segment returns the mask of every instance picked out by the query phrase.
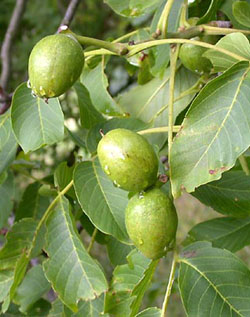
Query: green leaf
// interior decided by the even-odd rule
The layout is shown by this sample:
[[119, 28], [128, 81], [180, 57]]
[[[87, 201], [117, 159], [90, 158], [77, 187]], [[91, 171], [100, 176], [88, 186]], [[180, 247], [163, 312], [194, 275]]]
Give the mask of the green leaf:
[[[68, 185], [73, 178], [73, 174], [74, 166], [69, 167], [67, 164], [67, 162], [61, 162], [57, 167], [54, 174], [54, 178], [55, 186], [57, 186], [61, 192], [67, 185]], [[76, 199], [76, 197], [75, 192], [73, 187], [71, 187], [67, 194], [68, 195], [74, 199]]]
[[144, 2], [140, 0], [104, 0], [104, 2], [108, 4], [115, 12], [123, 16], [130, 17], [135, 17], [148, 13], [152, 12], [157, 6], [161, 0], [148, 0]]
[[[43, 240], [40, 235], [37, 235], [36, 230], [37, 226], [37, 222], [30, 218], [26, 218], [14, 224], [11, 231], [7, 233], [6, 239], [6, 243], [0, 251], [0, 277], [3, 273], [4, 277], [6, 271], [12, 271], [12, 281], [8, 285], [9, 289], [5, 291], [6, 296], [2, 305], [2, 311], [6, 312], [18, 286], [21, 282], [25, 273], [30, 257], [34, 257], [38, 255], [41, 249]], [[34, 237], [36, 238], [34, 242]]]
[[15, 190], [14, 189], [14, 178], [12, 172], [9, 172], [7, 177], [4, 181], [4, 182], [0, 184], [0, 228], [1, 228], [7, 224], [8, 217], [9, 217], [13, 207]]
[[12, 99], [11, 118], [13, 130], [19, 143], [25, 152], [34, 151], [45, 145], [50, 145], [62, 140], [64, 136], [64, 117], [59, 102], [57, 98], [49, 99], [47, 104], [43, 99], [35, 98], [31, 95], [31, 90], [27, 87], [25, 82], [16, 89]]
[[69, 203], [66, 198], [60, 198], [59, 202], [53, 213], [48, 218], [46, 222], [47, 231], [46, 238], [46, 246], [45, 250], [48, 255], [49, 259], [42, 264], [47, 278], [50, 282], [61, 300], [66, 305], [72, 310], [76, 312], [77, 310], [77, 304], [80, 299], [88, 300], [93, 299], [103, 293], [107, 288], [107, 283], [104, 275], [97, 263], [89, 255], [85, 249], [81, 241], [74, 223], [73, 217], [70, 211]]
[[90, 100], [90, 95], [86, 87], [79, 82], [77, 82], [74, 86], [75, 89], [77, 94], [78, 100], [78, 104], [80, 111], [80, 119], [82, 128], [90, 129], [93, 126], [101, 121], [106, 121], [103, 117], [96, 109], [93, 105], [91, 99]]
[[148, 308], [137, 314], [136, 317], [161, 317], [161, 310], [159, 308], [153, 307], [152, 308]]
[[85, 129], [80, 129], [76, 132], [74, 132], [70, 131], [66, 126], [65, 129], [67, 132], [69, 136], [75, 144], [81, 148], [86, 149], [85, 138], [86, 138], [87, 130]]
[[109, 315], [103, 313], [104, 301], [104, 297], [102, 294], [100, 297], [92, 301], [80, 301], [78, 305], [78, 311], [77, 313], [73, 313], [65, 306], [63, 304], [59, 299], [57, 299], [52, 303], [52, 307], [48, 316], [49, 317], [59, 317], [63, 316], [68, 317], [98, 317], [102, 316], [104, 317], [108, 317]]
[[[130, 113], [134, 117], [140, 119], [145, 122], [152, 123], [154, 127], [159, 127], [168, 125], [168, 107], [169, 85], [169, 69], [167, 69], [164, 74], [163, 78], [155, 78], [143, 86], [136, 86], [127, 92], [120, 96], [119, 95], [118, 101], [124, 111]], [[177, 71], [175, 83], [175, 99], [184, 91], [191, 87], [196, 81], [199, 78], [194, 74], [182, 67]], [[191, 94], [174, 103], [174, 121], [182, 110], [184, 110], [193, 98], [194, 94]], [[160, 147], [164, 144], [167, 138], [167, 133], [162, 134], [158, 134], [150, 137], [150, 141]], [[158, 111], [162, 111], [161, 114], [157, 115]]]
[[[223, 1], [222, 6], [221, 4], [220, 11], [221, 11], [229, 18], [232, 23], [233, 27], [236, 29], [246, 29], [248, 28], [239, 23], [238, 22], [235, 18], [233, 12], [233, 5], [237, 0], [226, 0], [228, 1]], [[250, 2], [248, 0], [246, 1]]]
[[203, 240], [210, 241], [214, 247], [226, 249], [232, 252], [235, 252], [250, 244], [250, 217], [242, 219], [238, 219], [231, 217], [224, 217], [222, 218], [217, 218], [207, 221], [200, 223], [195, 226], [189, 231], [188, 236], [186, 240], [188, 242], [201, 241]]
[[121, 115], [121, 111], [118, 105], [110, 95], [107, 90], [108, 86], [108, 80], [106, 75], [104, 71], [104, 63], [100, 63], [93, 69], [85, 67], [82, 74], [81, 78], [81, 82], [87, 89], [89, 93], [92, 103], [99, 112], [109, 115]]
[[140, 69], [139, 69], [137, 81], [139, 85], [143, 85], [150, 81], [153, 77], [150, 71], [150, 62], [148, 54], [147, 56], [146, 54], [140, 62]]
[[216, 18], [216, 13], [219, 7], [223, 1], [224, 0], [211, 0], [210, 5], [206, 13], [198, 20], [197, 25], [202, 24], [203, 24], [207, 23]]
[[3, 302], [6, 297], [7, 297], [12, 284], [13, 284], [14, 276], [14, 270], [4, 270], [0, 272], [0, 302]]
[[248, 2], [244, 1], [237, 1], [233, 3], [233, 14], [236, 20], [241, 24], [249, 28], [250, 28], [250, 5]]
[[[216, 43], [216, 47], [222, 48], [227, 50], [240, 56], [249, 60], [250, 60], [250, 46], [249, 42], [247, 38], [244, 34], [240, 33], [232, 33], [225, 36], [220, 40]], [[229, 68], [233, 65], [238, 62], [235, 58], [217, 51], [209, 49], [202, 55], [210, 59], [214, 67], [214, 72], [224, 71]]]
[[[29, 264], [29, 259], [25, 253], [24, 252], [18, 260], [17, 259], [16, 265], [14, 269], [14, 275], [12, 284], [8, 292], [8, 294], [4, 301], [2, 305], [2, 311], [5, 312], [7, 311], [12, 300], [15, 294], [16, 290], [18, 286], [21, 282], [23, 278], [27, 268], [28, 262]], [[1, 275], [1, 271], [0, 273]]]
[[31, 308], [26, 314], [26, 316], [37, 316], [35, 317], [44, 316], [42, 317], [48, 316], [51, 306], [50, 302], [42, 298], [40, 298]]
[[[104, 297], [102, 294], [100, 297], [92, 301], [84, 301], [86, 302], [81, 301], [78, 305], [78, 312], [74, 314], [72, 314], [69, 316], [76, 317], [98, 317], [102, 316], [104, 317], [108, 317], [108, 315], [103, 313], [104, 307]], [[68, 310], [65, 306], [65, 311], [69, 311]], [[67, 316], [68, 316], [67, 312], [66, 315]]]
[[13, 225], [12, 229], [8, 233], [6, 237], [6, 242], [0, 251], [0, 270], [4, 270], [14, 268], [19, 258], [20, 258], [24, 251], [30, 249], [35, 231], [37, 226], [37, 222], [35, 220], [27, 218], [29, 219], [23, 219]]
[[46, 278], [45, 278], [43, 270], [41, 265], [37, 265], [37, 266], [32, 267], [27, 273], [25, 277], [20, 285], [17, 290], [16, 294], [14, 298], [14, 302], [20, 305], [20, 310], [21, 312], [25, 312], [30, 309], [33, 304], [44, 294], [50, 289], [50, 285]]
[[201, 91], [192, 104], [183, 122], [181, 130], [174, 139], [170, 158], [172, 191], [175, 198], [181, 194], [181, 188], [186, 188], [187, 192], [192, 192], [197, 187], [201, 185], [220, 178], [222, 173], [230, 168], [234, 165], [236, 160], [250, 145], [250, 101], [246, 97], [250, 92], [250, 80], [247, 76], [249, 69], [249, 62], [240, 62], [232, 67], [222, 75], [210, 81]]
[[112, 237], [111, 236], [107, 244], [107, 249], [109, 258], [113, 266], [115, 266], [127, 263], [127, 257], [130, 252], [134, 249], [134, 246], [128, 245], [122, 243], [116, 239]]
[[0, 174], [7, 168], [14, 159], [16, 154], [17, 144], [11, 125], [10, 113], [9, 111], [4, 114], [5, 115], [0, 115]]
[[250, 215], [250, 177], [246, 175], [243, 171], [230, 171], [225, 173], [220, 180], [209, 183], [200, 187], [196, 189], [193, 195], [203, 203], [211, 207], [217, 211], [223, 214], [230, 215], [236, 217], [244, 217]]
[[[82, 213], [80, 209], [79, 212], [80, 216], [79, 220], [83, 227], [88, 233], [91, 237], [93, 235], [94, 231], [96, 228], [92, 223], [85, 213]], [[105, 235], [105, 234], [98, 230], [95, 236], [95, 241], [100, 244], [106, 244], [108, 239], [110, 236]]]
[[240, 316], [245, 317], [249, 316], [250, 308], [250, 272], [246, 265], [237, 257], [228, 251], [211, 247], [211, 243], [201, 242], [197, 242], [184, 249], [182, 254], [179, 260], [180, 264], [179, 273], [179, 286], [183, 303], [185, 307], [188, 316], [200, 316], [204, 317], [215, 316]]
[[82, 162], [75, 168], [74, 175], [74, 186], [78, 200], [84, 212], [98, 229], [106, 234], [110, 234], [119, 240], [124, 242], [128, 242], [128, 238], [125, 226], [125, 210], [128, 202], [127, 193], [121, 189], [115, 187], [102, 170], [98, 159]]
[[64, 316], [64, 305], [58, 298], [54, 301], [53, 301], [51, 309], [48, 315], [48, 317], [60, 317]]
[[135, 316], [139, 310], [143, 299], [143, 297], [146, 291], [150, 285], [152, 279], [156, 268], [158, 264], [158, 263], [157, 259], [156, 261], [152, 261], [148, 267], [144, 272], [143, 276], [140, 280], [139, 283], [137, 283], [133, 290], [131, 294], [132, 297], [135, 296], [135, 299], [130, 306], [131, 310], [131, 316]]
[[104, 123], [100, 123], [95, 126], [91, 129], [89, 131], [86, 142], [88, 150], [92, 153], [96, 152], [97, 147], [99, 142], [101, 139], [100, 128], [105, 134], [109, 131], [113, 129], [119, 128], [123, 128], [131, 130], [136, 132], [142, 130], [146, 129], [150, 127], [150, 124], [148, 124], [138, 119], [134, 118], [114, 118]]
[[135, 316], [140, 306], [142, 298], [152, 278], [152, 276], [158, 262], [159, 261], [152, 261], [143, 256], [141, 253], [134, 249], [127, 257], [128, 264], [117, 266], [114, 271], [110, 289], [106, 295], [105, 302], [105, 311], [118, 317], [127, 316]]
[[24, 192], [16, 212], [15, 215], [15, 220], [18, 221], [21, 219], [26, 218], [32, 218], [37, 220], [41, 219], [42, 216], [47, 208], [49, 204], [49, 198], [45, 197], [39, 195], [39, 188], [41, 187], [41, 183], [35, 182], [29, 185], [28, 185]]

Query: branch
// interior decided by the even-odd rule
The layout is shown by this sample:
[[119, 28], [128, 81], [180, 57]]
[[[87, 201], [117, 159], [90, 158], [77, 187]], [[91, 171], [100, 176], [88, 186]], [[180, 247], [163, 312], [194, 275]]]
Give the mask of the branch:
[[2, 70], [0, 81], [0, 83], [4, 91], [6, 91], [8, 84], [9, 79], [11, 70], [11, 50], [13, 42], [13, 40], [17, 32], [22, 16], [24, 12], [27, 1], [28, 0], [16, 0], [16, 5], [13, 12], [8, 28], [5, 35], [1, 50]]
[[78, 6], [81, 0], [71, 0], [67, 8], [64, 16], [61, 22], [60, 26], [65, 25], [69, 26], [72, 21], [75, 14]]

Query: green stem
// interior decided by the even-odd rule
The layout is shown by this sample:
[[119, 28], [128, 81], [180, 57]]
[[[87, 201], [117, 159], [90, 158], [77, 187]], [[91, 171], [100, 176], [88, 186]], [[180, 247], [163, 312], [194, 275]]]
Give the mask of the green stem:
[[175, 250], [174, 249], [173, 256], [172, 264], [167, 289], [165, 295], [164, 301], [162, 307], [161, 317], [166, 317], [167, 305], [168, 307], [169, 300], [171, 293], [172, 288], [174, 281], [177, 264], [177, 254]]
[[189, 25], [186, 19], [187, 15], [188, 7], [188, 1], [186, 0], [184, 0], [181, 11], [180, 18], [180, 27], [188, 27]]
[[99, 229], [95, 228], [92, 235], [90, 243], [87, 249], [87, 251], [89, 254], [92, 248], [97, 234], [98, 230]]
[[128, 51], [127, 44], [119, 43], [114, 43], [101, 40], [93, 38], [82, 36], [72, 33], [73, 36], [77, 39], [80, 44], [85, 45], [95, 46], [101, 48], [108, 50], [118, 55], [123, 55], [127, 54]]
[[246, 35], [250, 35], [250, 31], [249, 30], [245, 30], [229, 28], [222, 28], [206, 25], [202, 25], [202, 26], [204, 30], [204, 34], [209, 35], [225, 35], [233, 33], [242, 33]]
[[86, 51], [85, 50], [84, 55], [86, 59], [87, 60], [88, 60], [93, 57], [95, 56], [102, 55], [117, 55], [117, 54], [108, 50], [104, 49], [98, 49], [94, 50]]
[[[87, 57], [86, 60], [88, 60], [94, 56], [99, 55], [116, 55], [116, 53], [110, 51], [105, 49], [98, 49], [96, 50], [92, 50], [84, 52], [85, 57]], [[122, 36], [118, 38], [111, 42], [114, 43], [118, 43], [125, 40], [138, 33], [141, 30], [135, 30]], [[146, 28], [142, 28], [142, 30], [146, 30], [146, 31], [150, 29], [149, 27], [144, 27]]]
[[[169, 127], [159, 127], [155, 128], [152, 128], [144, 130], [138, 131], [137, 133], [142, 135], [149, 134], [160, 133], [169, 132]], [[173, 126], [172, 129], [173, 132], [178, 132], [180, 130], [181, 126]]]
[[176, 46], [175, 46], [171, 49], [170, 58], [170, 71], [169, 90], [169, 99], [168, 118], [168, 125], [169, 129], [168, 136], [168, 156], [170, 160], [170, 156], [173, 139], [173, 116], [174, 98], [175, 78], [176, 70], [176, 66], [178, 57], [179, 49], [179, 45]]
[[227, 50], [208, 43], [194, 40], [182, 39], [172, 38], [174, 39], [171, 39], [155, 40], [129, 47], [129, 52], [126, 57], [130, 57], [140, 52], [141, 51], [155, 46], [167, 44], [181, 44], [186, 43], [195, 45], [203, 47], [214, 50], [232, 57], [233, 58], [240, 61], [248, 61], [248, 59], [231, 52]]
[[58, 193], [58, 194], [48, 207], [40, 220], [36, 229], [33, 239], [31, 248], [30, 248], [28, 253], [27, 256], [30, 257], [31, 253], [31, 252], [33, 249], [39, 232], [42, 226], [50, 214], [55, 206], [61, 198], [73, 185], [73, 179], [62, 191]]
[[242, 169], [245, 173], [248, 177], [250, 174], [250, 173], [246, 159], [244, 156], [245, 155], [242, 155], [238, 158], [241, 165]]
[[185, 43], [189, 43], [218, 51], [238, 60], [248, 60], [242, 57], [227, 50], [210, 44], [205, 42], [190, 40], [189, 39], [203, 34], [210, 35], [225, 35], [236, 32], [240, 32], [244, 34], [249, 35], [250, 31], [246, 30], [235, 29], [227, 28], [222, 28], [205, 25], [201, 25], [197, 26], [191, 27], [179, 32], [171, 33], [166, 33], [166, 39], [160, 40], [148, 40], [129, 47], [126, 43], [118, 43], [118, 41], [121, 41], [137, 33], [134, 31], [121, 37], [117, 39], [112, 42], [108, 42], [91, 38], [80, 36], [72, 33], [79, 41], [82, 45], [93, 45], [102, 48], [99, 49], [88, 51], [84, 53], [85, 57], [91, 58], [92, 56], [101, 55], [125, 55], [128, 57], [132, 56], [145, 49], [153, 47], [159, 45], [179, 43], [180, 44]]
[[159, 30], [163, 36], [164, 38], [167, 31], [168, 21], [171, 9], [173, 5], [175, 0], [167, 0], [167, 1], [162, 13], [157, 26], [157, 30]]

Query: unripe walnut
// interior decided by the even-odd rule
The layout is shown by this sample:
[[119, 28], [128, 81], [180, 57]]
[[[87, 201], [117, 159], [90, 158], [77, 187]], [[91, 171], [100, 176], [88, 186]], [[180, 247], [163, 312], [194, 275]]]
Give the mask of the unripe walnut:
[[67, 91], [75, 82], [80, 76], [84, 63], [84, 55], [80, 44], [72, 36], [64, 34], [56, 34], [45, 37], [34, 46], [29, 58], [29, 79], [31, 88], [37, 97], [46, 98], [50, 98], [59, 96]]
[[147, 188], [155, 183], [157, 179], [158, 165], [158, 159], [151, 144], [142, 136], [132, 131], [125, 129], [115, 129], [108, 132], [101, 140], [98, 145], [97, 152], [102, 168], [107, 175], [114, 183], [117, 186], [128, 191], [135, 192], [140, 191]]

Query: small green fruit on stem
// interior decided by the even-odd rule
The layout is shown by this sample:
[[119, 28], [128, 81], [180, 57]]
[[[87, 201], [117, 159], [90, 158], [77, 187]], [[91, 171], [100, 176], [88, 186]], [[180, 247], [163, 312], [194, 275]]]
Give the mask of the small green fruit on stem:
[[[188, 69], [195, 72], [204, 73], [209, 73], [212, 68], [212, 64], [208, 58], [202, 56], [207, 50], [207, 48], [190, 44], [186, 43], [182, 45], [180, 49], [179, 56], [184, 66]], [[208, 35], [204, 35], [199, 38], [193, 38], [193, 40], [199, 40], [210, 44], [214, 44], [218, 41], [220, 37], [218, 36]]]
[[145, 138], [135, 132], [125, 129], [115, 129], [108, 132], [101, 140], [98, 145], [97, 152], [101, 166], [106, 174], [114, 183], [117, 186], [128, 191], [137, 192], [147, 188], [155, 183], [157, 179], [158, 165], [158, 160], [153, 148]]
[[178, 221], [175, 208], [172, 202], [166, 194], [160, 188], [154, 188], [142, 193], [138, 193], [131, 198], [126, 209], [125, 216], [125, 221], [128, 234], [130, 238], [138, 249], [147, 257], [153, 259], [159, 258], [165, 255], [167, 250], [174, 244]]
[[59, 96], [67, 91], [75, 82], [80, 76], [84, 63], [84, 55], [80, 44], [70, 35], [60, 34], [56, 34], [45, 37], [34, 46], [29, 58], [29, 79], [31, 88], [38, 97], [45, 98], [50, 98]]

